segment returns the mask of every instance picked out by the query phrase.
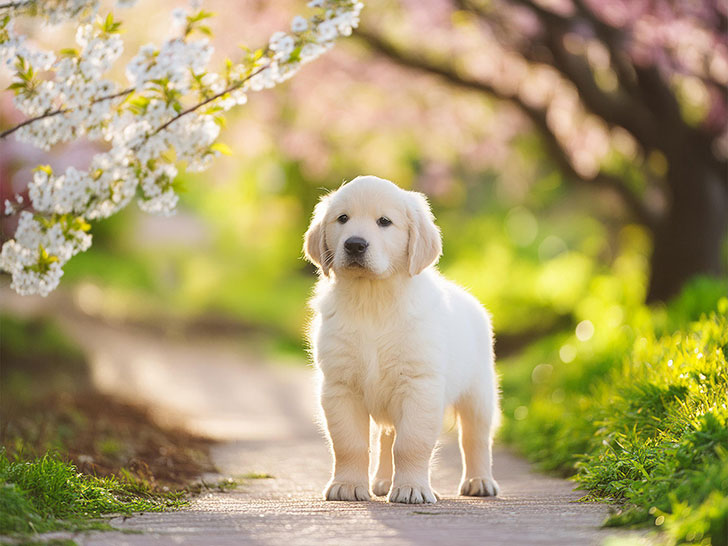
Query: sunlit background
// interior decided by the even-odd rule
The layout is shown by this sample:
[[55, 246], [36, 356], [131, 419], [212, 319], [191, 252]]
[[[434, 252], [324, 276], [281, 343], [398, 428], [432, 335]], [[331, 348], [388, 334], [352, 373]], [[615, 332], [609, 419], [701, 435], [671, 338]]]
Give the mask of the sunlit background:
[[[85, 314], [123, 321], [176, 325], [182, 322], [217, 331], [243, 332], [274, 355], [304, 359], [306, 301], [316, 277], [314, 268], [302, 260], [301, 241], [314, 204], [321, 195], [360, 174], [374, 174], [429, 196], [445, 240], [440, 269], [474, 293], [492, 313], [501, 357], [549, 333], [562, 337], [537, 374], [612, 345], [642, 307], [647, 293], [654, 236], [620, 193], [598, 180], [600, 175], [615, 176], [655, 216], [668, 207], [664, 179], [669, 167], [664, 152], [642, 145], [631, 133], [588, 112], [579, 100], [579, 90], [556, 69], [522, 44], [537, 32], [534, 15], [515, 1], [508, 20], [488, 2], [379, 2], [367, 2], [361, 30], [278, 89], [252, 94], [248, 104], [232, 112], [220, 139], [232, 150], [203, 175], [180, 175], [181, 204], [175, 217], [147, 216], [134, 206], [93, 226], [94, 248], [69, 262], [61, 288]], [[675, 93], [686, 124], [712, 126], [725, 120], [725, 112], [716, 113], [703, 72], [718, 84], [728, 81], [725, 44], [712, 48], [706, 29], [683, 21], [653, 21], [655, 29], [673, 29], [672, 52], [695, 72], [674, 78]], [[300, 2], [230, 2], [208, 0], [204, 7], [218, 14], [211, 22], [218, 64], [242, 45], [257, 47], [305, 6]], [[56, 171], [70, 165], [84, 167], [95, 150], [82, 140], [46, 153], [8, 139], [0, 142], [2, 199], [24, 189], [36, 164], [48, 162]], [[598, 90], [607, 96], [620, 85], [605, 44], [576, 26], [563, 36], [563, 49], [589, 63]], [[170, 34], [169, 13], [175, 1], [141, 3], [123, 14], [128, 56], [140, 45]], [[21, 121], [8, 92], [0, 100], [0, 121], [4, 127]], [[40, 44], [72, 43], [68, 27], [33, 35]], [[648, 55], [651, 36], [639, 36], [635, 55]], [[628, 5], [615, 2], [609, 15], [616, 20], [629, 13]], [[527, 109], [543, 112], [547, 138]], [[716, 157], [725, 156], [725, 138], [713, 144]], [[5, 237], [12, 234], [13, 220], [4, 220]], [[555, 154], [549, 138], [554, 138], [564, 155]], [[721, 261], [728, 255], [723, 242]]]
[[[300, 349], [306, 315], [305, 301], [315, 278], [313, 268], [301, 259], [301, 238], [315, 202], [322, 194], [359, 174], [376, 174], [409, 189], [425, 192], [430, 198], [443, 233], [445, 253], [440, 266], [444, 273], [469, 288], [491, 310], [498, 334], [528, 334], [588, 321], [595, 332], [616, 330], [645, 296], [651, 243], [648, 231], [634, 222], [617, 194], [594, 183], [569, 181], [532, 124], [513, 103], [452, 84], [425, 71], [404, 68], [372, 50], [364, 40], [352, 36], [281, 88], [251, 95], [249, 104], [233, 112], [221, 137], [233, 154], [219, 158], [214, 168], [200, 176], [181, 175], [182, 203], [173, 218], [149, 217], [133, 207], [93, 227], [94, 248], [70, 261], [62, 285], [85, 311], [134, 319], [215, 316], [267, 332], [280, 348]], [[557, 71], [545, 64], [530, 66], [498, 41], [473, 12], [457, 9], [449, 2], [367, 2], [363, 27], [436, 62], [457, 54], [455, 67], [484, 81], [495, 80], [498, 91], [516, 94], [535, 107], [557, 102], [548, 112], [554, 133], [562, 134], [577, 173], [588, 178], [600, 168], [629, 175], [628, 180], [655, 210], [665, 205], [650, 185], [665, 173], [665, 157], [658, 151], [641, 149], [630, 134], [582, 112], [575, 89], [560, 82]], [[302, 2], [227, 2], [208, 0], [205, 7], [219, 14], [211, 23], [218, 57], [234, 56], [238, 43], [259, 47], [273, 30], [285, 27]], [[36, 163], [83, 167], [94, 150], [80, 141], [48, 154], [9, 140], [2, 142], [2, 197], [23, 189]], [[123, 15], [128, 49], [169, 34], [168, 13], [174, 2], [143, 3]], [[569, 47], [585, 52], [604, 88], [612, 86], [607, 53], [601, 45], [571, 34]], [[705, 109], [705, 88], [688, 84], [682, 99], [687, 116], [700, 116]], [[6, 92], [0, 106], [4, 126], [20, 120]], [[69, 39], [67, 28], [35, 37], [46, 44]], [[575, 348], [589, 341], [590, 335], [572, 339]], [[133, 24], [142, 16], [148, 25]], [[571, 349], [560, 355], [568, 362]]]
[[[438, 268], [476, 295], [493, 315], [505, 423], [499, 437], [548, 469], [579, 474], [581, 483], [609, 498], [626, 498], [636, 506], [620, 523], [665, 521], [664, 513], [675, 537], [708, 537], [704, 521], [728, 521], [728, 501], [716, 492], [728, 488], [727, 450], [701, 460], [677, 498], [649, 497], [641, 461], [650, 462], [655, 483], [668, 484], [674, 473], [663, 452], [705, 453], [726, 442], [725, 365], [728, 280], [728, 125], [728, 39], [725, 8], [709, 2], [653, 2], [578, 0], [367, 0], [360, 28], [282, 86], [250, 95], [248, 104], [231, 111], [220, 139], [231, 150], [202, 175], [181, 173], [175, 186], [182, 199], [173, 217], [151, 217], [132, 205], [110, 219], [93, 223], [93, 248], [68, 262], [59, 290], [47, 298], [13, 296], [8, 275], [0, 275], [2, 444], [12, 454], [59, 449], [84, 471], [123, 474], [127, 468], [151, 483], [185, 484], [213, 464], [188, 447], [199, 441], [151, 427], [147, 420], [86, 388], [187, 413], [187, 430], [219, 439], [289, 439], [312, 428], [313, 405], [295, 406], [296, 420], [276, 420], [275, 406], [282, 393], [298, 393], [305, 373], [307, 302], [316, 279], [315, 268], [302, 259], [302, 237], [318, 198], [360, 174], [373, 174], [428, 195], [443, 235], [444, 253]], [[218, 66], [245, 46], [261, 48], [274, 30], [287, 29], [294, 14], [306, 11], [304, 0], [206, 0]], [[0, 140], [0, 199], [23, 193], [36, 165], [85, 168], [97, 149], [83, 140], [44, 152], [10, 139]], [[181, 2], [139, 0], [137, 7], [117, 12], [125, 27], [125, 61], [143, 44], [171, 36], [170, 11]], [[74, 43], [70, 25], [39, 29], [25, 21], [20, 28], [44, 47], [58, 49]], [[0, 94], [0, 131], [22, 122], [9, 91]], [[144, 452], [166, 462], [141, 472], [129, 464]], [[257, 386], [249, 401], [235, 398], [240, 383]], [[680, 525], [680, 514], [704, 502], [691, 524]], [[14, 218], [2, 218], [2, 241], [13, 236]], [[39, 314], [53, 317], [55, 325], [29, 318]], [[7, 87], [10, 75], [0, 69], [0, 86]], [[123, 82], [123, 62], [117, 62], [116, 75]], [[219, 371], [208, 373], [212, 353]], [[627, 26], [629, 40], [614, 39]], [[621, 451], [609, 446], [618, 437]]]

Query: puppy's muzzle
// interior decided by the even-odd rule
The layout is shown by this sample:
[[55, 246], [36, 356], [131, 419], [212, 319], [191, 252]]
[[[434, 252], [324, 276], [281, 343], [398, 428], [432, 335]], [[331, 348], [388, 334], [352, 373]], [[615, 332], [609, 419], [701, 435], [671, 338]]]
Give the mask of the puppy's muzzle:
[[364, 255], [369, 244], [364, 238], [354, 236], [349, 238], [345, 241], [344, 246], [348, 259], [349, 263], [363, 265]]

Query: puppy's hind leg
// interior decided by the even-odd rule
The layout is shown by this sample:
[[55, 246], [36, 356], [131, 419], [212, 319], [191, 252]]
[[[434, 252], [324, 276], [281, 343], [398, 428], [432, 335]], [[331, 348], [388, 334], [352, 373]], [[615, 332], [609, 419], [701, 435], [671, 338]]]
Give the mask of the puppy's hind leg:
[[381, 427], [379, 434], [379, 457], [377, 469], [372, 484], [372, 490], [375, 495], [380, 496], [386, 496], [390, 489], [392, 480], [393, 468], [393, 455], [392, 450], [394, 439], [394, 430]]
[[462, 455], [463, 471], [460, 487], [460, 494], [466, 496], [496, 496], [500, 490], [492, 475], [492, 439], [498, 420], [498, 408], [494, 393], [477, 392], [466, 395], [457, 403], [455, 408], [458, 415], [460, 430], [460, 446]]
[[362, 400], [346, 386], [339, 383], [328, 384], [324, 382], [321, 399], [334, 458], [333, 474], [324, 492], [325, 500], [358, 501], [370, 500], [368, 468], [369, 464], [369, 415]]

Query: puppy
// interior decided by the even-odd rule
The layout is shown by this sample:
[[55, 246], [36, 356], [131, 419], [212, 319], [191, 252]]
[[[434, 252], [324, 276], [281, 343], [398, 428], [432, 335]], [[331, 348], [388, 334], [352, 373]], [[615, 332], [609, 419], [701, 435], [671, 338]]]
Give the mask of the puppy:
[[434, 266], [441, 254], [441, 237], [425, 196], [401, 189], [391, 182], [374, 176], [360, 176], [320, 200], [305, 236], [304, 256], [321, 269], [311, 305], [315, 314], [309, 330], [314, 362], [322, 374], [321, 401], [334, 459], [333, 475], [324, 492], [326, 500], [370, 500], [369, 461], [370, 417], [378, 428], [380, 453], [371, 489], [376, 496], [387, 496], [390, 503], [436, 503], [437, 496], [430, 484], [430, 460], [441, 430], [445, 408], [452, 405], [458, 417], [463, 467], [460, 495], [491, 496], [498, 494], [498, 486], [492, 475], [492, 438], [500, 418], [491, 326], [488, 314], [476, 299], [460, 287], [442, 277]]

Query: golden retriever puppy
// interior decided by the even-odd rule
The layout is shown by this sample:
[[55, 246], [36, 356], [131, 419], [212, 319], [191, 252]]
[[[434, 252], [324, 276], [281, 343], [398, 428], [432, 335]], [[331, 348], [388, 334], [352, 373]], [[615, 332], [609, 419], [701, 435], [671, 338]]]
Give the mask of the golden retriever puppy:
[[471, 496], [494, 496], [499, 488], [492, 475], [492, 439], [500, 417], [490, 317], [473, 295], [441, 276], [434, 266], [441, 254], [441, 237], [425, 196], [401, 189], [390, 181], [371, 176], [360, 176], [320, 200], [305, 236], [304, 256], [320, 268], [320, 277], [311, 302], [315, 315], [309, 331], [314, 361], [321, 374], [321, 403], [334, 458], [333, 475], [324, 492], [326, 500], [370, 500], [369, 458], [370, 418], [377, 424], [380, 443], [378, 466], [372, 481], [372, 493], [397, 503], [435, 503], [437, 496], [430, 484], [430, 461], [441, 429], [446, 406], [453, 406], [458, 416], [463, 467], [460, 494]]

